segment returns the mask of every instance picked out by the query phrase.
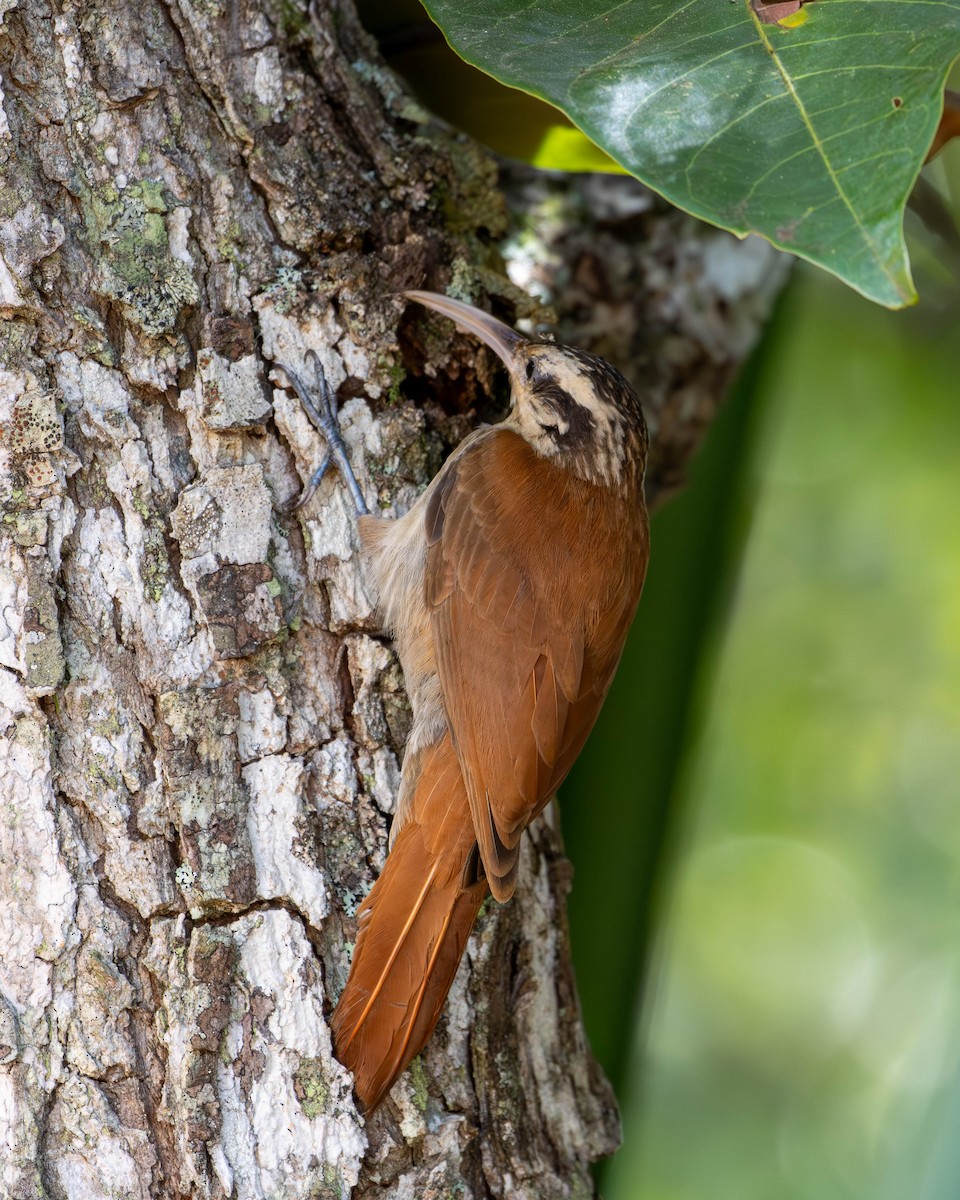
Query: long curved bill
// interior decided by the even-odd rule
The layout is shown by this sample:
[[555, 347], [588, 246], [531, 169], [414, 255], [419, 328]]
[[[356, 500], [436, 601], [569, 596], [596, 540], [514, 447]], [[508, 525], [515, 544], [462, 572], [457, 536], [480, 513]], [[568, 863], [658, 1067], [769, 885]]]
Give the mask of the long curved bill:
[[516, 349], [522, 343], [529, 340], [509, 326], [484, 311], [458, 300], [430, 291], [411, 290], [400, 293], [406, 298], [419, 303], [451, 319], [462, 329], [478, 338], [491, 348], [508, 368], [512, 367]]

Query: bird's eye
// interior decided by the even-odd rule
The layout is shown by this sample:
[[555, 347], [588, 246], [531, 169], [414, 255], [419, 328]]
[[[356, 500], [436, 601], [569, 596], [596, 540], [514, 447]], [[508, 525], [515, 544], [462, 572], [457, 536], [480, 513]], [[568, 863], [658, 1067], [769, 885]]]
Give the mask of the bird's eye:
[[528, 381], [532, 379], [535, 371], [535, 364], [533, 358], [528, 358], [526, 363], [525, 372], [525, 376]]

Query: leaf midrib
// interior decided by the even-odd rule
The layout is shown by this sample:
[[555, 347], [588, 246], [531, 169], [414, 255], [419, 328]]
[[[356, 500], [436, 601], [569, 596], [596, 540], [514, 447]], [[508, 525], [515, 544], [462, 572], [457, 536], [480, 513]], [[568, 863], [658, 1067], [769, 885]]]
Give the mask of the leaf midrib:
[[851, 217], [875, 263], [896, 293], [906, 298], [901, 284], [886, 262], [880, 248], [864, 224], [860, 214], [843, 187], [822, 141], [789, 72], [768, 36], [763, 24], [750, 7], [749, 0], [744, 0], [750, 10], [753, 21], [762, 44], [768, 52], [777, 69], [787, 93], [794, 103], [799, 116], [811, 139], [815, 151], [832, 185]]

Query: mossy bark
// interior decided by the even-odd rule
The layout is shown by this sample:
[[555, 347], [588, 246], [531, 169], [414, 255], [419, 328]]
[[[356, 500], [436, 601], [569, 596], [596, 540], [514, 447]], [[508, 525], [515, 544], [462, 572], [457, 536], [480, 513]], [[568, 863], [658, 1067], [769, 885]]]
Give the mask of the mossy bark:
[[[516, 902], [483, 912], [439, 1032], [381, 1112], [365, 1126], [354, 1108], [349, 1077], [332, 1056], [326, 1020], [347, 971], [355, 909], [381, 866], [409, 715], [395, 656], [376, 628], [359, 567], [351, 504], [332, 478], [302, 513], [288, 510], [322, 450], [278, 368], [315, 349], [340, 397], [345, 435], [369, 500], [387, 513], [403, 511], [473, 420], [497, 407], [494, 364], [439, 322], [404, 312], [392, 292], [415, 285], [493, 299], [505, 317], [536, 316], [539, 307], [505, 277], [505, 256], [557, 301], [567, 338], [603, 350], [649, 383], [659, 482], [673, 481], [755, 331], [770, 292], [768, 254], [722, 243], [749, 267], [734, 297], [711, 274], [717, 235], [665, 210], [627, 181], [605, 184], [637, 209], [605, 216], [592, 184], [514, 178], [513, 250], [502, 242], [512, 221], [491, 159], [475, 145], [435, 127], [383, 66], [347, 4], [81, 3], [53, 10], [42, 0], [0, 0], [0, 918], [0, 1181], [9, 1197], [96, 1198], [466, 1196], [558, 1197], [590, 1194], [588, 1163], [616, 1146], [618, 1117], [581, 1030], [562, 914], [569, 875], [553, 823], [544, 819], [529, 838]], [[618, 322], [585, 310], [599, 286]]]

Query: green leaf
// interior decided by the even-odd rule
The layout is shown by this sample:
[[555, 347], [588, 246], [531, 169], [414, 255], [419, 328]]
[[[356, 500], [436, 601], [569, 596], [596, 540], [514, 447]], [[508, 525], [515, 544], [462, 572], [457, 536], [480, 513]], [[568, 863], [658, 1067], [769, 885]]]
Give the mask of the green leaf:
[[946, 72], [960, 51], [960, 0], [818, 0], [802, 9], [806, 19], [793, 26], [761, 23], [745, 0], [425, 0], [425, 6], [456, 51], [466, 60], [504, 82], [553, 103], [617, 162], [679, 207], [739, 235], [757, 232], [776, 245], [824, 267], [873, 300], [896, 308], [916, 300], [903, 237], [903, 210], [939, 121]]

